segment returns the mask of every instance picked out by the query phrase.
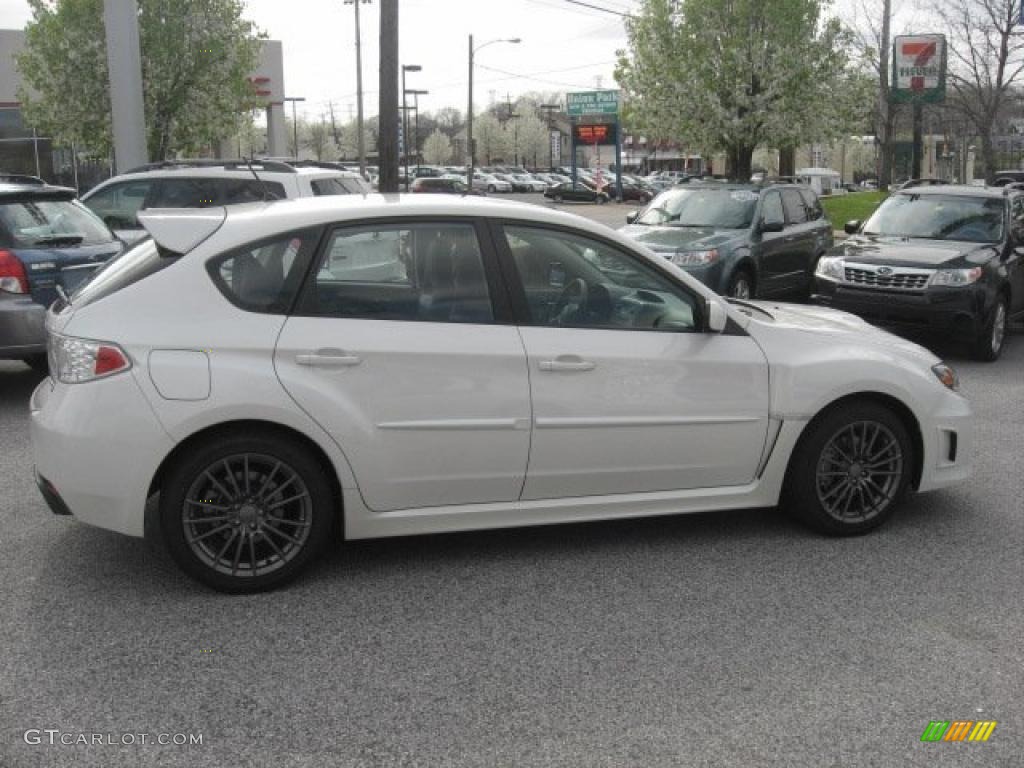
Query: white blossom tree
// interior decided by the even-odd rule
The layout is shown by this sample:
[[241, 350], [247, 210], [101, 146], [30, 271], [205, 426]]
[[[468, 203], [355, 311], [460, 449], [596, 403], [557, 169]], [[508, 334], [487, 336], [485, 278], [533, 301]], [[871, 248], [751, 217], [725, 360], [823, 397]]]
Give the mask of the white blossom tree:
[[425, 163], [433, 165], [442, 165], [448, 163], [452, 155], [452, 147], [450, 138], [438, 129], [429, 135], [425, 141], [423, 147], [423, 156]]

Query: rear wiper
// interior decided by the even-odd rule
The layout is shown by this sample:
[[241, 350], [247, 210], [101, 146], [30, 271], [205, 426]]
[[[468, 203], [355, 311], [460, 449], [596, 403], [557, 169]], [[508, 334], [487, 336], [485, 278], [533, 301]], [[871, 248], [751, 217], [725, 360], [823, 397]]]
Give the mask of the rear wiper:
[[52, 245], [56, 246], [67, 245], [79, 245], [84, 239], [84, 235], [55, 235], [53, 236], [45, 237], [35, 240], [32, 245]]

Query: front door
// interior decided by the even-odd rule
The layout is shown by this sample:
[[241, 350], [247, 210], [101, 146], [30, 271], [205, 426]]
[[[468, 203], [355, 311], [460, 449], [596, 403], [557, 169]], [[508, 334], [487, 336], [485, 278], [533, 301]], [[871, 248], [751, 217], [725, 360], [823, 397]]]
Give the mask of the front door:
[[330, 234], [295, 314], [286, 321], [275, 352], [275, 365], [282, 383], [297, 403], [331, 434], [348, 457], [366, 505], [376, 511], [458, 504], [516, 501], [522, 489], [529, 447], [530, 409], [528, 376], [522, 343], [515, 325], [500, 323], [502, 288], [493, 264], [493, 253], [484, 247], [472, 222], [442, 220], [416, 223], [385, 223], [340, 227]]
[[508, 223], [499, 238], [526, 349], [532, 390], [534, 429], [523, 499], [536, 499], [743, 485], [753, 480], [766, 435], [769, 401], [768, 365], [760, 348], [746, 334], [711, 334], [700, 331], [700, 297], [638, 256], [605, 242], [566, 231]]

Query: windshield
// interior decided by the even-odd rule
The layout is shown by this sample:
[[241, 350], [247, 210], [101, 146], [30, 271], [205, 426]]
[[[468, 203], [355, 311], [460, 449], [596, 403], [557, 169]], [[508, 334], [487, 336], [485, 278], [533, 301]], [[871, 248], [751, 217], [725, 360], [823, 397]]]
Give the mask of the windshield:
[[702, 227], [718, 229], [739, 229], [749, 227], [752, 221], [758, 197], [754, 190], [740, 189], [674, 188], [663, 192], [656, 197], [637, 219], [636, 223], [646, 225], [663, 225], [685, 227]]
[[898, 237], [918, 238], [975, 242], [996, 242], [1002, 239], [1004, 207], [1004, 199], [946, 195], [922, 194], [898, 194], [886, 200], [870, 218], [863, 229], [864, 234]]
[[79, 203], [67, 200], [25, 200], [17, 202], [0, 203], [0, 238], [7, 241], [7, 246], [21, 248], [102, 244], [114, 241], [113, 235], [96, 215]]

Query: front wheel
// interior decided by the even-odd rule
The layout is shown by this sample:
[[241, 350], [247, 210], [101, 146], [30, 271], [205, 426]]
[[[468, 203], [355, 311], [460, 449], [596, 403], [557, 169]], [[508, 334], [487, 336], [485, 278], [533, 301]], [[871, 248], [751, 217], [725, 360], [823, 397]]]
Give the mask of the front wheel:
[[160, 516], [164, 539], [173, 559], [188, 575], [217, 590], [232, 593], [259, 592], [282, 585], [299, 574], [324, 548], [331, 532], [334, 513], [333, 495], [325, 470], [308, 449], [293, 439], [276, 434], [235, 435], [217, 437], [190, 452], [171, 469], [161, 489]]
[[913, 444], [903, 423], [890, 409], [872, 402], [855, 402], [837, 407], [811, 423], [791, 457], [784, 498], [791, 511], [813, 529], [836, 535], [852, 535], [866, 532], [880, 525], [890, 517], [897, 503], [910, 487], [914, 462]]
[[1007, 301], [1004, 295], [1000, 295], [992, 312], [982, 331], [975, 340], [972, 349], [972, 353], [975, 358], [982, 361], [991, 362], [997, 360], [1000, 356], [1004, 346], [1007, 324]]

